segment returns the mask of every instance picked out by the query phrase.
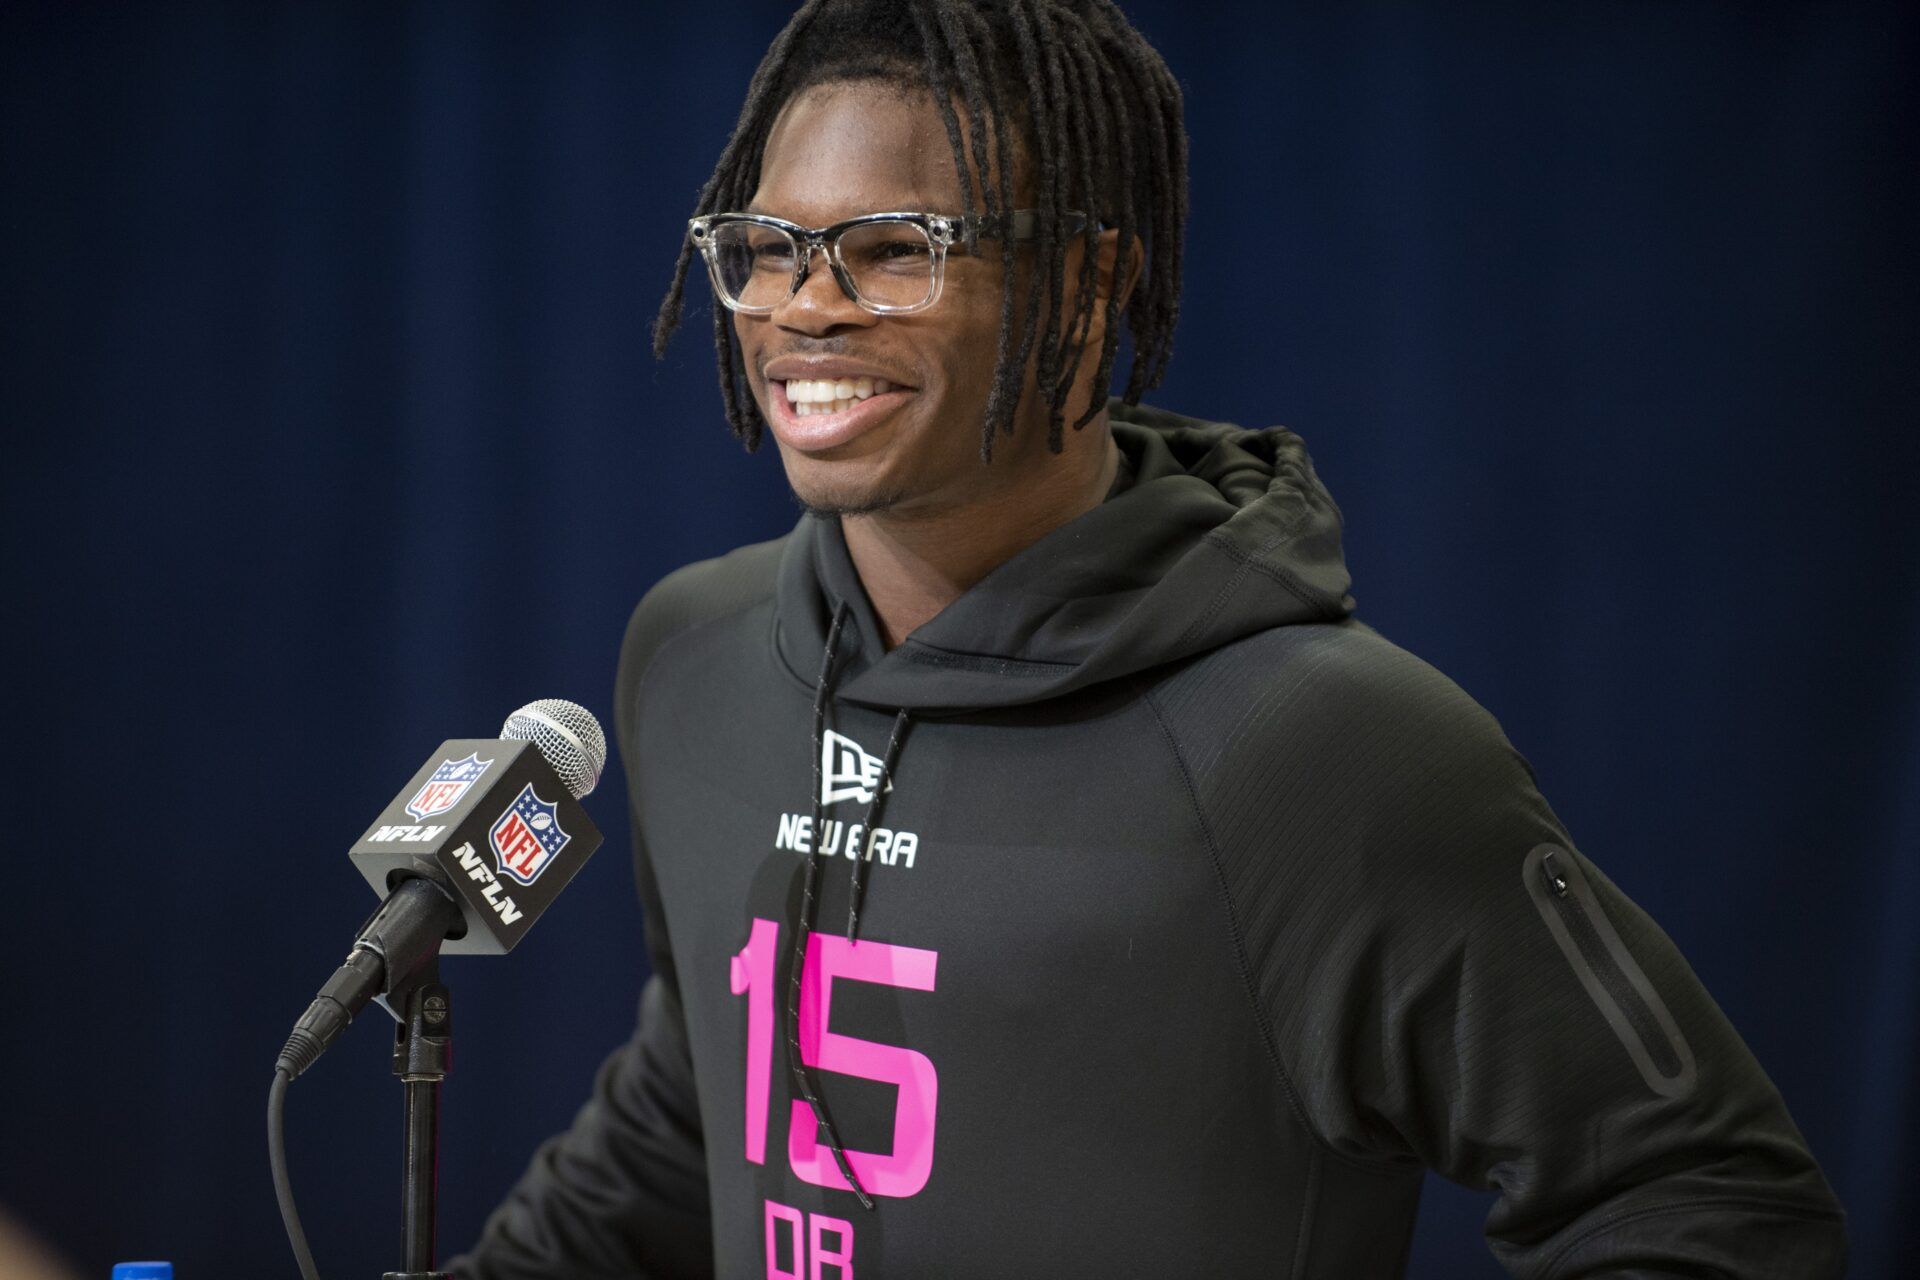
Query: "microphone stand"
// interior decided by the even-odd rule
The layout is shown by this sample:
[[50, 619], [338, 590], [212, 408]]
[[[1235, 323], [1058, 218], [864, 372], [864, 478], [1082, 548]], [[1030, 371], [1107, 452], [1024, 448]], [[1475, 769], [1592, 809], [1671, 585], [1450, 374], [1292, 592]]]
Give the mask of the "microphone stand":
[[383, 1280], [453, 1280], [449, 1274], [434, 1269], [440, 1086], [452, 1064], [450, 992], [439, 980], [436, 955], [380, 999], [398, 1019], [391, 1069], [403, 1084], [405, 1141], [402, 1186], [403, 1230], [401, 1271], [383, 1273]]

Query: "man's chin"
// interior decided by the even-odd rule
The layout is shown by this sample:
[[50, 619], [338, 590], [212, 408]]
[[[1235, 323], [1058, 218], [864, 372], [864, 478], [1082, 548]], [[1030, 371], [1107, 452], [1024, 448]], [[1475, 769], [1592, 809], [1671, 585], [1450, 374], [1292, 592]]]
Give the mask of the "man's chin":
[[905, 498], [898, 484], [887, 481], [877, 459], [821, 459], [790, 449], [784, 441], [778, 441], [783, 465], [792, 499], [806, 513], [820, 518], [877, 513], [891, 509]]
[[890, 490], [836, 490], [830, 487], [809, 485], [805, 489], [792, 485], [790, 492], [796, 504], [807, 515], [822, 519], [873, 514], [891, 509], [901, 501], [902, 495]]

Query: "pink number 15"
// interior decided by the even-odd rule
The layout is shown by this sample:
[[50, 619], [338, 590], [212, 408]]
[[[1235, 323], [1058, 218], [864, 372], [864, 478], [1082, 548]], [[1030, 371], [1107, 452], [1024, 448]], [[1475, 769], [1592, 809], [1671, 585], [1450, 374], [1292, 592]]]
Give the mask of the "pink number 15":
[[[937, 952], [817, 933], [808, 936], [798, 1009], [798, 1034], [803, 1062], [818, 1069], [897, 1086], [893, 1150], [884, 1154], [847, 1150], [848, 1160], [863, 1187], [871, 1194], [899, 1198], [914, 1196], [926, 1185], [932, 1166], [938, 1079], [930, 1059], [912, 1050], [828, 1032], [833, 985], [835, 978], [924, 991], [934, 990]], [[731, 991], [748, 996], [745, 1133], [746, 1159], [764, 1165], [774, 1044], [775, 970], [780, 928], [777, 922], [756, 917], [746, 947], [731, 959]], [[804, 1099], [794, 1099], [790, 1115], [788, 1155], [793, 1174], [815, 1186], [851, 1190], [829, 1151], [818, 1143], [816, 1122]]]

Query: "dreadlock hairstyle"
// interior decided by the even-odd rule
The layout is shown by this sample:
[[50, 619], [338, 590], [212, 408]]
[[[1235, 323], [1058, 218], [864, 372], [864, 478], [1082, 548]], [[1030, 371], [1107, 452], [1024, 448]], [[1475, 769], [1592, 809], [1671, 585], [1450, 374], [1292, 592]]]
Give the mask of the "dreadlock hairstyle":
[[[1087, 346], [1096, 296], [1095, 249], [1101, 226], [1117, 231], [1116, 281], [1132, 273], [1134, 238], [1145, 242], [1145, 267], [1126, 311], [1134, 353], [1123, 399], [1130, 404], [1159, 383], [1169, 359], [1179, 304], [1182, 240], [1187, 211], [1187, 151], [1181, 92], [1162, 59], [1109, 0], [807, 0], [774, 41], [752, 79], [738, 122], [695, 207], [695, 216], [744, 208], [757, 188], [766, 139], [782, 106], [804, 90], [825, 83], [879, 81], [929, 92], [942, 114], [969, 219], [1013, 211], [1016, 138], [1031, 176], [1037, 215], [1034, 281], [1022, 311], [1016, 307], [1015, 241], [1000, 236], [1004, 281], [996, 365], [980, 438], [982, 457], [990, 460], [996, 433], [1012, 432], [1026, 368], [1033, 360], [1038, 391], [1048, 404], [1048, 447], [1059, 453], [1073, 380]], [[757, 448], [765, 425], [750, 392], [729, 312], [716, 305], [712, 322], [727, 421], [748, 449]], [[1119, 341], [1119, 301], [1108, 298], [1097, 375], [1086, 407], [1072, 422], [1077, 431], [1105, 405]], [[696, 249], [685, 243], [654, 326], [654, 353], [661, 357], [682, 316], [686, 279]], [[1065, 279], [1072, 210], [1091, 215], [1077, 279]], [[964, 129], [953, 100], [965, 107]]]

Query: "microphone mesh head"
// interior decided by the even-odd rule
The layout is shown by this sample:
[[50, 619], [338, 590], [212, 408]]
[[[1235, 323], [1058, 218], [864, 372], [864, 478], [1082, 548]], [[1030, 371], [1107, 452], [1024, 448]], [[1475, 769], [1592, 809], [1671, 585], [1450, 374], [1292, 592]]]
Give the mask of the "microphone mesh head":
[[586, 797], [597, 785], [607, 757], [606, 741], [600, 725], [591, 712], [573, 702], [561, 699], [544, 699], [528, 704], [511, 714], [504, 723], [500, 738], [532, 742], [576, 800]]

